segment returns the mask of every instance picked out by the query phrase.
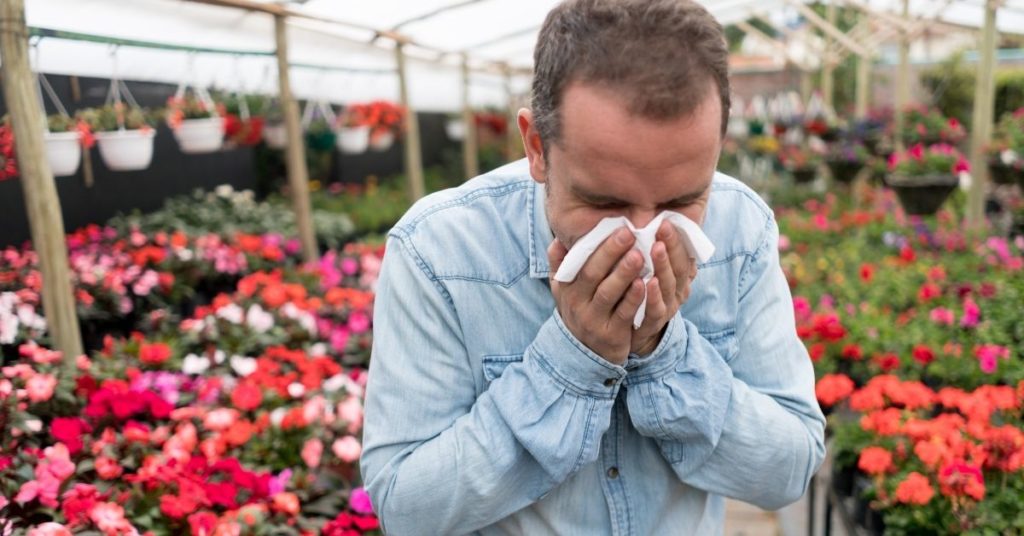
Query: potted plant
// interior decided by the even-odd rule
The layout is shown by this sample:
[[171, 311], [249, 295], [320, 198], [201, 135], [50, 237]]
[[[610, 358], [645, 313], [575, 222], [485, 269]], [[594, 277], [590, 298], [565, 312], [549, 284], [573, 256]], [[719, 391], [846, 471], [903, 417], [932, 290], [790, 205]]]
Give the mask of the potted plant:
[[338, 117], [336, 146], [344, 154], [360, 154], [365, 152], [369, 146], [371, 126], [369, 119], [367, 105], [361, 104], [352, 104], [345, 108], [344, 112]]
[[911, 215], [933, 215], [959, 184], [960, 174], [969, 172], [970, 168], [969, 164], [961, 153], [951, 145], [940, 143], [927, 148], [922, 144], [917, 144], [904, 151], [893, 153], [888, 160], [889, 175], [887, 179], [888, 185], [896, 191], [898, 197], [906, 212]]
[[786, 145], [781, 148], [777, 156], [779, 161], [783, 168], [790, 172], [797, 183], [806, 183], [813, 182], [817, 176], [819, 168], [823, 161], [823, 156], [821, 152], [806, 145]]
[[988, 162], [991, 180], [997, 184], [1012, 184], [1016, 179], [1024, 189], [1024, 107], [1011, 113], [1004, 114], [997, 125], [992, 141], [987, 147]]
[[955, 118], [947, 118], [938, 110], [920, 106], [909, 108], [903, 112], [903, 124], [902, 129], [898, 134], [906, 147], [916, 144], [932, 145], [938, 143], [943, 143], [955, 145], [962, 141], [966, 136], [966, 132], [962, 124]]
[[283, 149], [287, 144], [287, 134], [283, 116], [283, 112], [278, 102], [274, 100], [267, 109], [264, 120], [264, 124], [262, 136], [264, 142], [270, 149]]
[[44, 135], [47, 157], [54, 176], [66, 176], [73, 175], [77, 172], [81, 158], [81, 147], [90, 148], [95, 140], [86, 123], [63, 114], [55, 114], [47, 117], [47, 130]]
[[101, 157], [108, 168], [114, 171], [142, 170], [148, 168], [152, 160], [155, 131], [151, 114], [143, 108], [118, 103], [102, 107], [83, 110], [78, 113], [78, 117], [87, 124], [94, 133]]
[[197, 154], [213, 152], [218, 150], [223, 146], [224, 138], [224, 117], [221, 108], [210, 100], [197, 98], [190, 95], [174, 96], [168, 99], [167, 120], [182, 151], [187, 154]]
[[258, 144], [263, 137], [264, 117], [266, 102], [264, 98], [250, 95], [237, 95], [229, 97], [223, 101], [224, 105], [224, 134], [229, 144], [233, 146], [253, 146]]
[[404, 126], [404, 110], [401, 106], [389, 101], [377, 100], [366, 104], [364, 111], [366, 118], [366, 124], [371, 126], [369, 144], [370, 148], [376, 151], [384, 151], [390, 148], [394, 142], [397, 135], [401, 133]]
[[851, 183], [871, 157], [867, 149], [862, 143], [855, 141], [842, 141], [830, 145], [825, 157], [825, 161], [833, 180], [845, 184]]

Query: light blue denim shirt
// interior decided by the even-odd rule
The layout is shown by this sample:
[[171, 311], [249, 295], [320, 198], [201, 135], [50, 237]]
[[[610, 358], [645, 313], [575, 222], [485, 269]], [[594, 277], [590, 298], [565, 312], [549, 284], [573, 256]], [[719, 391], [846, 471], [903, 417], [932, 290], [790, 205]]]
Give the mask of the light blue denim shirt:
[[704, 229], [717, 248], [713, 258], [700, 266], [689, 300], [670, 323], [658, 348], [648, 358], [630, 358], [624, 367], [607, 362], [580, 343], [562, 323], [548, 285], [549, 265], [546, 250], [553, 237], [544, 214], [544, 188], [532, 180], [523, 160], [417, 202], [390, 233], [375, 302], [374, 339], [365, 406], [362, 476], [386, 532], [399, 535], [605, 535], [721, 534], [724, 527], [724, 495], [773, 510], [799, 499], [824, 457], [824, 419], [815, 400], [812, 364], [795, 330], [791, 297], [777, 254], [778, 229], [771, 211], [753, 191], [721, 173], [714, 178]]

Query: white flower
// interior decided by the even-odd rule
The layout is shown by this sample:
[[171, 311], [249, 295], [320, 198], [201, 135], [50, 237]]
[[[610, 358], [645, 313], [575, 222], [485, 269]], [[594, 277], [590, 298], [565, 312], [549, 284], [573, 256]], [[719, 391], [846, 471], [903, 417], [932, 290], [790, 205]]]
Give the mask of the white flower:
[[328, 349], [327, 345], [323, 342], [319, 342], [312, 345], [309, 350], [309, 355], [312, 357], [321, 357], [327, 355]]
[[184, 359], [182, 369], [183, 373], [193, 375], [203, 374], [210, 366], [210, 362], [208, 358], [199, 356], [195, 354], [188, 354]]
[[257, 362], [255, 358], [233, 355], [230, 359], [230, 365], [238, 376], [246, 377], [256, 371], [257, 366]]
[[1000, 159], [1003, 164], [1007, 166], [1011, 166], [1018, 160], [1019, 156], [1014, 150], [1010, 149], [1006, 149], [1000, 153]]
[[258, 333], [264, 333], [269, 330], [274, 326], [274, 320], [273, 315], [267, 312], [259, 304], [253, 304], [248, 310], [246, 317], [246, 322], [248, 326]]
[[244, 313], [242, 309], [237, 305], [232, 303], [220, 308], [217, 312], [216, 316], [229, 322], [235, 324], [242, 324]]
[[342, 374], [337, 374], [325, 380], [322, 385], [323, 391], [327, 393], [334, 393], [346, 385], [346, 381], [348, 378]]
[[959, 182], [959, 188], [964, 191], [969, 191], [971, 186], [972, 181], [972, 177], [969, 172], [961, 171], [958, 176]]
[[288, 385], [287, 390], [290, 396], [294, 398], [298, 398], [302, 397], [305, 392], [305, 387], [300, 383], [295, 382]]
[[213, 357], [215, 364], [221, 364], [225, 361], [226, 357], [226, 353], [221, 350], [216, 350]]
[[35, 433], [40, 432], [42, 428], [42, 422], [37, 419], [32, 419], [24, 421], [25, 428], [29, 431]]
[[280, 426], [281, 423], [287, 412], [286, 408], [280, 407], [271, 412], [270, 417], [271, 423], [275, 426]]
[[194, 257], [194, 253], [191, 249], [185, 248], [181, 248], [174, 251], [179, 259], [186, 262], [191, 261]]
[[17, 317], [0, 312], [0, 344], [13, 344], [18, 331], [18, 327], [19, 323]]
[[234, 192], [233, 187], [229, 184], [223, 184], [215, 188], [215, 192], [218, 196], [223, 198], [227, 198], [231, 197]]

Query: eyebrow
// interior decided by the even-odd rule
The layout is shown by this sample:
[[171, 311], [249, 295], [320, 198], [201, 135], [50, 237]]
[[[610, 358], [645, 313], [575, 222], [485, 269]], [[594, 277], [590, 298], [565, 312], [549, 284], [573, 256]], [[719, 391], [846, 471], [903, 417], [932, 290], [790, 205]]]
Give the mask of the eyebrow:
[[[585, 202], [596, 205], [608, 205], [615, 204], [628, 205], [632, 203], [625, 200], [612, 196], [589, 191], [582, 188], [576, 184], [572, 184], [571, 187], [573, 194]], [[659, 206], [676, 206], [689, 204], [701, 198], [707, 192], [710, 187], [711, 183], [709, 183], [697, 191], [685, 194], [670, 200], [664, 203], [660, 203]]]

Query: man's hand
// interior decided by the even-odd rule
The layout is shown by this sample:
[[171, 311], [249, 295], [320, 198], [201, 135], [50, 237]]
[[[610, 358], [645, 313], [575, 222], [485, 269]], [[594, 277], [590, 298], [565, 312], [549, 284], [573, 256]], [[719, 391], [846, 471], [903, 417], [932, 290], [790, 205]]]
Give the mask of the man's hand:
[[644, 263], [640, 252], [632, 250], [635, 239], [628, 229], [622, 228], [607, 238], [589, 258], [575, 280], [570, 283], [560, 283], [553, 278], [568, 250], [556, 238], [548, 248], [551, 271], [550, 286], [564, 324], [576, 338], [594, 352], [610, 362], [621, 365], [627, 360], [630, 351], [634, 317], [644, 297], [644, 285], [639, 276]]
[[660, 342], [668, 323], [690, 296], [690, 286], [697, 273], [696, 260], [691, 259], [678, 230], [667, 221], [662, 223], [656, 236], [657, 240], [652, 250], [652, 259], [656, 274], [647, 284], [647, 300], [645, 318], [640, 328], [632, 332], [630, 352], [642, 356], [652, 353]]

